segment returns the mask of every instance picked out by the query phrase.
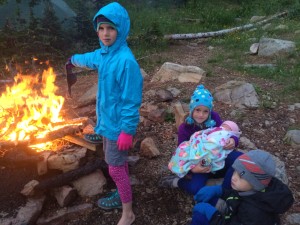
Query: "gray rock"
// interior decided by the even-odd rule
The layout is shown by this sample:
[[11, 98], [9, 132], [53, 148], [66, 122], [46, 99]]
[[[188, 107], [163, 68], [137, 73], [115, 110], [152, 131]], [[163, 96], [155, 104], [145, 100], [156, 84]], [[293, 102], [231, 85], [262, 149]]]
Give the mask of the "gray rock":
[[294, 51], [296, 50], [296, 46], [295, 42], [284, 40], [268, 38], [261, 38], [259, 44], [259, 48], [258, 55], [261, 56], [268, 56], [281, 55], [285, 53], [289, 53]]
[[169, 62], [165, 62], [162, 66], [159, 71], [155, 74], [151, 80], [151, 82], [159, 81], [162, 82], [178, 80], [181, 82], [194, 82], [199, 83], [202, 78], [206, 76], [206, 72], [202, 69], [198, 67], [194, 66], [185, 66]]
[[288, 215], [286, 218], [289, 223], [289, 224], [298, 225], [300, 224], [300, 213], [295, 213]]
[[215, 88], [213, 94], [216, 100], [219, 101], [223, 102], [227, 104], [235, 105], [236, 107], [243, 108], [257, 108], [259, 105], [258, 96], [252, 84], [241, 81], [235, 81], [233, 80]]
[[286, 141], [288, 143], [292, 145], [293, 146], [291, 147], [300, 148], [300, 130], [289, 130], [286, 135], [285, 134], [284, 141]]

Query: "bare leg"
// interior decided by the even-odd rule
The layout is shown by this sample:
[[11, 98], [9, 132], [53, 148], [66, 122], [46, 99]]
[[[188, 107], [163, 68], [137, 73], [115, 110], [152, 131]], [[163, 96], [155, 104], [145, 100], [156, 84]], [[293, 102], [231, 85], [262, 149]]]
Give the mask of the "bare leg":
[[122, 216], [120, 220], [117, 225], [131, 225], [135, 220], [135, 216], [132, 209], [132, 202], [127, 202], [129, 203], [122, 203], [122, 208], [123, 208], [122, 212]]

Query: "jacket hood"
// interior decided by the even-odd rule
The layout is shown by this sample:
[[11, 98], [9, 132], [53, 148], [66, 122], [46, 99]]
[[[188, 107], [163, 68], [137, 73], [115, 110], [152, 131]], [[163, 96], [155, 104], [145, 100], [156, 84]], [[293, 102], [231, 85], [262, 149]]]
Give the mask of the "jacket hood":
[[256, 205], [256, 207], [257, 207], [265, 211], [269, 211], [270, 213], [281, 214], [287, 211], [292, 205], [294, 201], [292, 193], [288, 187], [279, 180], [275, 178], [272, 178], [270, 185], [265, 189], [265, 192], [258, 192], [251, 197], [253, 201], [252, 203]]
[[113, 2], [101, 8], [95, 15], [93, 19], [93, 25], [96, 32], [97, 30], [97, 22], [96, 18], [101, 15], [105, 17], [114, 23], [118, 32], [116, 41], [113, 45], [108, 47], [103, 45], [103, 44], [100, 40], [100, 44], [101, 48], [118, 49], [121, 45], [126, 44], [127, 46], [127, 44], [126, 40], [130, 30], [130, 19], [126, 9], [118, 3], [117, 2]]

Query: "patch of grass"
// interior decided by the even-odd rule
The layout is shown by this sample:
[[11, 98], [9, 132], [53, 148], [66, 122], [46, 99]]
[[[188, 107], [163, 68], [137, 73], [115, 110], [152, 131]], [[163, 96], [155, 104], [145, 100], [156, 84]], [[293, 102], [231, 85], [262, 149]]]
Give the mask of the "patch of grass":
[[175, 115], [172, 113], [166, 113], [165, 120], [167, 122], [171, 123], [175, 123]]
[[212, 58], [211, 57], [208, 61], [208, 63], [213, 64], [223, 63], [225, 59], [225, 55], [223, 54], [218, 54]]
[[268, 92], [262, 89], [256, 85], [254, 85], [254, 87], [260, 99], [260, 107], [265, 108], [272, 109], [276, 108], [276, 107], [280, 100], [278, 98], [279, 96], [275, 93]]

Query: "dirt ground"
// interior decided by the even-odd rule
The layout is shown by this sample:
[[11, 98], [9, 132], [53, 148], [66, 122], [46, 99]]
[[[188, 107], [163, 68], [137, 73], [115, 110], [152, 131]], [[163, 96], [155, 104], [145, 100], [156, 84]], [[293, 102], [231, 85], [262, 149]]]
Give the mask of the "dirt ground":
[[[129, 168], [131, 173], [140, 183], [133, 186], [134, 210], [136, 217], [135, 225], [172, 225], [187, 224], [191, 217], [191, 212], [193, 205], [192, 197], [176, 189], [162, 189], [157, 186], [159, 178], [168, 173], [165, 168], [176, 145], [176, 128], [174, 122], [166, 122], [162, 123], [156, 123], [149, 127], [139, 125], [136, 137], [139, 141], [146, 137], [153, 137], [161, 153], [159, 157], [151, 159], [141, 157], [137, 164]], [[282, 141], [289, 127], [300, 127], [300, 111], [288, 111], [288, 102], [281, 102], [273, 109], [263, 107], [253, 110], [246, 110], [242, 116], [230, 116], [235, 107], [219, 102], [215, 102], [214, 109], [220, 114], [222, 118], [235, 120], [239, 125], [242, 131], [242, 136], [247, 137], [259, 148], [271, 152], [281, 159], [285, 164], [290, 187], [294, 194], [295, 203], [288, 213], [282, 216], [283, 221], [289, 213], [300, 213], [300, 185], [299, 172], [296, 168], [300, 162], [298, 151]], [[150, 90], [157, 90], [162, 88], [175, 87], [181, 90], [181, 94], [173, 100], [188, 100], [196, 85], [173, 82], [163, 83], [151, 83], [150, 79], [163, 63], [167, 61], [184, 65], [198, 66], [210, 72], [204, 81], [205, 86], [210, 90], [231, 80], [243, 80], [253, 84], [266, 92], [280, 90], [281, 86], [272, 82], [217, 66], [209, 66], [208, 61], [213, 55], [222, 50], [217, 48], [209, 50], [206, 42], [202, 41], [191, 43], [182, 41], [172, 45], [170, 49], [162, 54], [150, 56], [146, 59], [153, 62], [161, 62], [155, 70], [149, 71], [144, 83], [144, 93]], [[0, 218], [3, 217], [16, 215], [18, 208], [26, 203], [26, 198], [19, 193], [25, 184], [33, 179], [39, 179], [35, 165], [17, 166], [11, 165], [0, 165]], [[104, 195], [99, 195], [89, 198], [78, 198], [72, 205], [89, 202], [94, 204], [93, 211], [70, 220], [66, 220], [63, 224], [68, 225], [83, 224], [90, 225], [94, 224], [115, 225], [122, 214], [120, 210], [106, 211], [96, 208], [96, 200]], [[73, 99], [67, 99], [64, 109], [66, 113], [74, 118], [85, 115], [95, 119], [93, 113], [83, 113], [74, 108], [77, 99], [97, 81], [97, 77], [93, 72], [87, 76], [79, 76], [77, 84], [73, 88]], [[52, 197], [48, 197], [42, 213], [50, 214], [60, 208]], [[66, 88], [66, 83], [64, 77], [58, 77], [57, 82], [60, 94], [64, 95]], [[253, 57], [247, 59], [249, 63], [258, 63], [266, 60]], [[138, 144], [129, 154], [139, 156]], [[104, 191], [109, 191], [114, 188], [110, 182]], [[144, 97], [143, 102], [157, 100]], [[171, 102], [161, 104], [170, 107]], [[91, 111], [95, 110], [91, 106]]]

